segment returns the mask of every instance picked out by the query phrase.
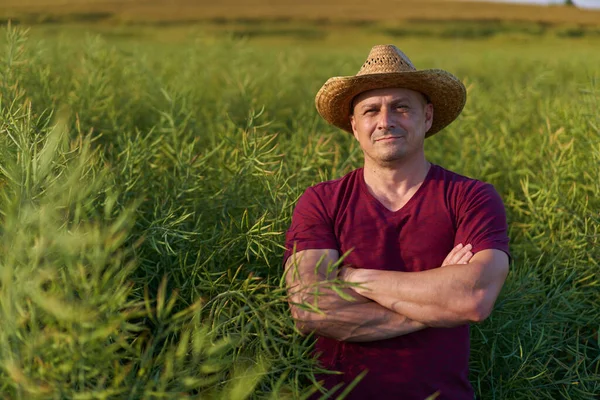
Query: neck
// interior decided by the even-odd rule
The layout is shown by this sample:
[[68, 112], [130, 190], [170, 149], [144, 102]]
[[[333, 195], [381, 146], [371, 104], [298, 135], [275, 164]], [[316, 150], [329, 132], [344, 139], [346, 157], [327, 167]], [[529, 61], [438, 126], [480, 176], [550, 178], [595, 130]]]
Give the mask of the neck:
[[390, 165], [378, 165], [365, 158], [364, 173], [365, 182], [370, 191], [377, 197], [385, 197], [389, 199], [400, 198], [414, 193], [425, 179], [430, 168], [430, 164], [425, 158], [424, 154], [421, 154], [413, 160], [407, 160]]

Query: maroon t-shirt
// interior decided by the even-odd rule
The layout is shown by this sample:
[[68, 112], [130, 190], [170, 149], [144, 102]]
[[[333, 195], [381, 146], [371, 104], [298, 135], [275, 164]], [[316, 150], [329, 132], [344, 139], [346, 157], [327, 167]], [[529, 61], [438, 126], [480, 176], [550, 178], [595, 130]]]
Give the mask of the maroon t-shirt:
[[[359, 268], [413, 272], [439, 268], [447, 255], [457, 243], [473, 244], [473, 254], [485, 249], [499, 249], [509, 254], [506, 218], [502, 200], [492, 185], [456, 174], [436, 165], [432, 165], [424, 181], [412, 198], [399, 211], [391, 212], [371, 194], [365, 185], [362, 167], [339, 179], [322, 183], [307, 189], [297, 203], [286, 238], [285, 263], [295, 245], [296, 251], [311, 249], [337, 249], [341, 255], [353, 249], [344, 262]], [[470, 346], [468, 325], [451, 328], [430, 328], [390, 339], [367, 342], [344, 342], [324, 337], [317, 337], [316, 350], [324, 367], [344, 373], [322, 377], [330, 388], [341, 382], [349, 383], [364, 370], [368, 370], [367, 375], [350, 394], [350, 399], [424, 399], [437, 391], [442, 395], [438, 399], [473, 399], [473, 391], [468, 379], [468, 366]]]

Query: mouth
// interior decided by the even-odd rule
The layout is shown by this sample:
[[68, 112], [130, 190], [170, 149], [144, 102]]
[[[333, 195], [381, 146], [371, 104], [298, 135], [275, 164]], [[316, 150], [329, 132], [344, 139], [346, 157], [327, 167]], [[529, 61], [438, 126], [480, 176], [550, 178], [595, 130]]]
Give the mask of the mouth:
[[390, 136], [381, 138], [375, 140], [375, 142], [386, 142], [391, 141], [402, 138], [404, 136]]

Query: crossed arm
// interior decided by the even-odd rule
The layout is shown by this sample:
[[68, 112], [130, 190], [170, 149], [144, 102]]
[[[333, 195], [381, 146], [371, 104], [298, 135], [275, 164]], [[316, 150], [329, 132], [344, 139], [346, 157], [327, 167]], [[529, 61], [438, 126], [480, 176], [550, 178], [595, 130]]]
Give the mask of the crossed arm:
[[[336, 269], [328, 268], [340, 258], [337, 250], [304, 250], [288, 259], [286, 265], [286, 281], [290, 294], [290, 304], [293, 316], [300, 330], [306, 333], [311, 332], [345, 341], [370, 341], [400, 336], [432, 326], [448, 327], [484, 320], [491, 310], [508, 272], [508, 259], [504, 252], [496, 250], [485, 250], [473, 255], [470, 246], [459, 245], [447, 256], [441, 268], [420, 272], [402, 272], [347, 268], [339, 270], [339, 278], [350, 283], [360, 283], [359, 287], [333, 289], [330, 285], [319, 284], [338, 278]], [[309, 305], [321, 312], [315, 312], [300, 305]]]
[[425, 328], [424, 324], [419, 323], [386, 308], [366, 297], [359, 294], [351, 288], [338, 287], [334, 291], [331, 281], [336, 279], [337, 271], [330, 267], [339, 260], [338, 250], [303, 250], [291, 256], [286, 263], [286, 282], [289, 294], [291, 312], [300, 331], [306, 334], [312, 332], [339, 340], [360, 342], [385, 339], [413, 332]]
[[[481, 322], [489, 316], [508, 273], [508, 256], [500, 250], [489, 249], [478, 252], [464, 265], [444, 265], [443, 267], [419, 272], [404, 272], [357, 269], [345, 267], [340, 271], [341, 278], [348, 282], [362, 284], [355, 288], [356, 292], [395, 312], [432, 327], [449, 327], [472, 322]], [[462, 249], [468, 249], [470, 254], [470, 245]]]

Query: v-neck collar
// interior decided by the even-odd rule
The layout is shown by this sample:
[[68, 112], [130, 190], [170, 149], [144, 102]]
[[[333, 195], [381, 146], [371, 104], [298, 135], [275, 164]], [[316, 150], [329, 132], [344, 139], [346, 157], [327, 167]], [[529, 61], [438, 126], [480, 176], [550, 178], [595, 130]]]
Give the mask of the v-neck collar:
[[372, 202], [379, 208], [383, 210], [383, 212], [392, 216], [400, 215], [407, 211], [420, 195], [424, 190], [427, 185], [433, 176], [434, 170], [437, 166], [430, 162], [430, 166], [428, 171], [423, 181], [419, 187], [415, 192], [403, 206], [397, 210], [393, 211], [388, 208], [370, 192], [365, 181], [364, 174], [364, 167], [360, 169], [359, 175], [360, 187], [363, 192], [371, 202]]

